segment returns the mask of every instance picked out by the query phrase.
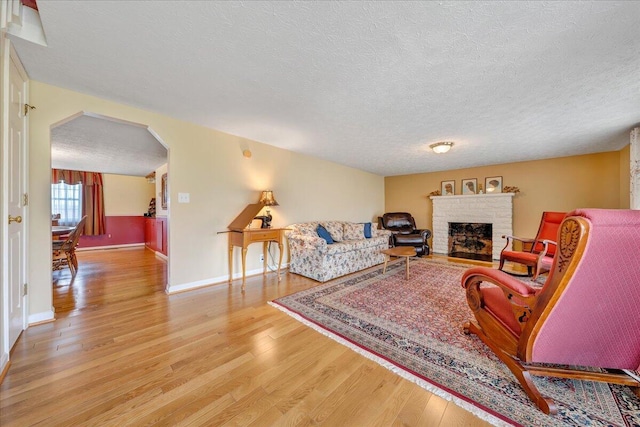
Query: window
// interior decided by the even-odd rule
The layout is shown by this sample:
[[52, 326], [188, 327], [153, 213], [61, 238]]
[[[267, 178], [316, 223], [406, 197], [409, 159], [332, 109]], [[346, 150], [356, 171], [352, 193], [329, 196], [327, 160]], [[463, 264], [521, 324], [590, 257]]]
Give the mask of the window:
[[51, 196], [52, 210], [52, 214], [60, 214], [59, 225], [75, 226], [79, 222], [82, 216], [82, 184], [70, 185], [62, 182], [60, 183], [51, 185], [52, 189]]

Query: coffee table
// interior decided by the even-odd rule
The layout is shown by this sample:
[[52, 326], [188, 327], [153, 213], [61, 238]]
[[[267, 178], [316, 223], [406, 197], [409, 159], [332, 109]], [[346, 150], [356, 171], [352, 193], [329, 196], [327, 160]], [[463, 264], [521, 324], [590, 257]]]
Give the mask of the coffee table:
[[409, 258], [416, 256], [416, 251], [414, 247], [404, 246], [400, 246], [387, 249], [380, 251], [386, 256], [384, 264], [383, 275], [386, 271], [387, 264], [391, 256], [398, 257], [406, 257], [406, 272], [405, 276], [408, 281], [409, 275]]

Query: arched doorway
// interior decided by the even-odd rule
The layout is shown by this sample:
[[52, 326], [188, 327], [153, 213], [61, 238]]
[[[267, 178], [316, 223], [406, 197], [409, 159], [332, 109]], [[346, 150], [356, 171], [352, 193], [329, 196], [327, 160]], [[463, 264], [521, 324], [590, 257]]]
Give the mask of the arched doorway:
[[[163, 207], [160, 201], [163, 189], [160, 177], [168, 173], [169, 152], [167, 147], [154, 131], [146, 125], [88, 112], [80, 112], [50, 126], [51, 156], [51, 167], [57, 171], [52, 175], [57, 181], [61, 171], [80, 171], [100, 174], [103, 193], [103, 206], [101, 214], [104, 224], [99, 231], [93, 230], [81, 237], [77, 252], [81, 260], [81, 252], [100, 250], [106, 259], [113, 250], [147, 248], [160, 258], [168, 260], [167, 250], [169, 211], [168, 206]], [[87, 283], [77, 283], [74, 290], [75, 277], [67, 270], [53, 273], [54, 306], [57, 312], [81, 308], [88, 303], [81, 301], [79, 289]], [[66, 206], [85, 205], [85, 201], [66, 199], [68, 192], [61, 192], [64, 196], [58, 196], [58, 187], [77, 186], [81, 184], [52, 182], [52, 215], [61, 214], [60, 225], [74, 225], [73, 214], [66, 211]], [[55, 302], [61, 296], [55, 294], [64, 294], [64, 307]], [[106, 287], [99, 292], [108, 292]], [[161, 244], [150, 244], [150, 240]]]

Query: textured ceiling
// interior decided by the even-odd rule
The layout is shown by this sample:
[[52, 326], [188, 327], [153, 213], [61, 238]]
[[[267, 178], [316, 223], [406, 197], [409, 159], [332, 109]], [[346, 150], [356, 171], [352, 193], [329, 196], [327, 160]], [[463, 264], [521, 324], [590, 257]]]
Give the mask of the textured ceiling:
[[146, 126], [123, 122], [98, 116], [81, 114], [52, 129], [51, 138], [52, 168], [100, 172], [123, 175], [145, 176], [167, 162], [167, 150], [148, 130]]
[[[628, 144], [628, 131], [640, 121], [640, 2], [381, 2], [302, 2], [42, 1], [38, 3], [49, 47], [42, 47], [17, 39], [17, 50], [32, 79], [154, 111], [294, 151], [334, 161], [385, 176], [617, 150]], [[447, 155], [435, 155], [427, 147], [440, 139], [456, 142]]]

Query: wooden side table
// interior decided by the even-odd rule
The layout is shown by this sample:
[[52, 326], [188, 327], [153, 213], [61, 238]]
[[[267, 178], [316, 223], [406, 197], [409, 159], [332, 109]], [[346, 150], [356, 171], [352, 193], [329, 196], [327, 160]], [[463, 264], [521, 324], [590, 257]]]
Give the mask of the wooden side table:
[[386, 271], [387, 264], [391, 256], [400, 257], [406, 257], [406, 272], [405, 277], [407, 281], [409, 278], [409, 257], [416, 257], [416, 251], [414, 247], [404, 246], [399, 246], [380, 251], [386, 256], [383, 271], [383, 275]]
[[246, 229], [239, 231], [232, 231], [228, 232], [229, 250], [229, 284], [233, 279], [233, 246], [242, 247], [242, 289], [244, 292], [245, 286], [246, 257], [248, 246], [252, 243], [263, 242], [264, 263], [263, 272], [266, 276], [268, 258], [267, 250], [269, 242], [274, 242], [278, 244], [279, 250], [279, 258], [277, 271], [278, 281], [281, 281], [280, 272], [283, 254], [284, 228], [273, 228], [269, 229]]

